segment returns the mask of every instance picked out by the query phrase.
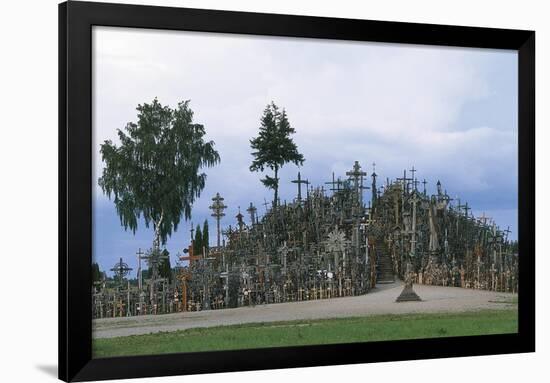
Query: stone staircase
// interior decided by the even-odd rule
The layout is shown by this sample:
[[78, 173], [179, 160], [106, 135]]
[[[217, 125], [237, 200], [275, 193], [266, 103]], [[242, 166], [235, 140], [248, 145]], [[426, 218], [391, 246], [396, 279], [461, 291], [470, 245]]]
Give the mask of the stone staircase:
[[385, 249], [377, 249], [377, 266], [376, 264], [377, 272], [377, 284], [393, 283], [395, 282], [395, 278], [392, 265], [391, 257]]

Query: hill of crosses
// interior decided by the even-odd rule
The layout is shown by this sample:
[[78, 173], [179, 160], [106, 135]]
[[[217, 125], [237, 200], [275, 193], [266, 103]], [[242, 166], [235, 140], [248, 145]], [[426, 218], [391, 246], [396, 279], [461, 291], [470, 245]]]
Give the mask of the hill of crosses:
[[[319, 186], [313, 186], [299, 174], [296, 180], [297, 196], [292, 202], [264, 203], [265, 214], [260, 216], [252, 201], [243, 215], [238, 207], [226, 206], [220, 193], [212, 197], [212, 214], [217, 224], [217, 245], [197, 247], [193, 240], [179, 257], [180, 263], [172, 269], [170, 278], [160, 276], [159, 271], [168, 256], [157, 245], [145, 253], [138, 251], [137, 279], [129, 280], [131, 270], [122, 259], [112, 269], [115, 278], [96, 281], [92, 289], [94, 318], [141, 315], [231, 308], [263, 304], [336, 298], [369, 293], [377, 284], [394, 282], [397, 278], [412, 283], [509, 292], [516, 292], [518, 288], [518, 242], [508, 240], [509, 229], [502, 230], [488, 217], [474, 217], [468, 204], [450, 198], [438, 180], [435, 195], [426, 192], [426, 181], [420, 182], [416, 177], [414, 168], [393, 180], [387, 179], [381, 187], [374, 168], [369, 176], [356, 161], [348, 172]], [[231, 211], [236, 214], [234, 224], [224, 228], [220, 228], [220, 219]], [[142, 259], [148, 267], [147, 275], [141, 269]]]

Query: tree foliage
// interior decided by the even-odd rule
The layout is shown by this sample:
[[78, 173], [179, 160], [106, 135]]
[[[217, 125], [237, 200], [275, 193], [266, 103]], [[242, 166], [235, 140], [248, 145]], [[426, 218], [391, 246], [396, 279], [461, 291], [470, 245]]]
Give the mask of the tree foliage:
[[195, 233], [195, 238], [193, 242], [193, 252], [195, 256], [203, 255], [202, 254], [203, 242], [203, 238], [201, 229], [200, 225], [197, 225]]
[[186, 220], [190, 218], [192, 206], [205, 186], [206, 174], [201, 171], [204, 167], [211, 167], [220, 161], [219, 153], [214, 149], [214, 141], [204, 141], [205, 132], [204, 125], [193, 123], [193, 112], [189, 106], [189, 101], [180, 102], [175, 109], [161, 105], [156, 98], [149, 104], [138, 105], [137, 122], [129, 122], [123, 130], [118, 129], [119, 147], [108, 139], [103, 143], [100, 150], [105, 166], [98, 182], [104, 193], [113, 198], [122, 225], [135, 233], [141, 216], [147, 228], [152, 223], [155, 230], [155, 240], [165, 243], [167, 238], [177, 227], [183, 214]]
[[92, 264], [92, 282], [98, 282], [102, 280], [102, 274], [100, 270], [99, 265], [99, 264], [95, 262], [93, 263]]
[[298, 149], [290, 135], [295, 134], [295, 129], [291, 127], [285, 110], [280, 111], [274, 102], [270, 102], [265, 109], [261, 119], [261, 123], [258, 136], [250, 140], [252, 151], [253, 160], [250, 166], [250, 171], [264, 171], [267, 167], [274, 172], [273, 176], [266, 175], [261, 181], [268, 188], [274, 190], [274, 200], [273, 205], [277, 206], [279, 181], [278, 172], [285, 164], [290, 162], [296, 165], [302, 165], [305, 160], [303, 155], [297, 151]]
[[209, 246], [209, 230], [208, 221], [205, 219], [202, 230], [202, 243], [203, 245], [206, 249], [208, 252]]

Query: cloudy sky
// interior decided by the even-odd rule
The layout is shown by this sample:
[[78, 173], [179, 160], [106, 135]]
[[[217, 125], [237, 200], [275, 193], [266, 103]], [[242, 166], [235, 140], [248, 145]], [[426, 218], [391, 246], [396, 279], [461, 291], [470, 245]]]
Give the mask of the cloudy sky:
[[[107, 270], [121, 257], [132, 267], [136, 267], [136, 250], [151, 248], [153, 232], [143, 226], [134, 234], [121, 228], [114, 206], [96, 184], [103, 167], [98, 147], [106, 138], [118, 143], [116, 131], [136, 119], [136, 106], [157, 97], [162, 104], [174, 107], [180, 101], [190, 99], [196, 122], [205, 125], [208, 139], [214, 141], [222, 159], [220, 164], [207, 171], [207, 185], [192, 209], [194, 225], [210, 218], [211, 240], [215, 241], [214, 225], [208, 209], [212, 196], [219, 191], [229, 207], [223, 225], [234, 224], [239, 205], [246, 216], [245, 208], [253, 201], [261, 214], [265, 211], [262, 203], [273, 195], [260, 184], [260, 174], [248, 171], [251, 160], [249, 139], [257, 135], [261, 113], [272, 100], [287, 111], [291, 125], [296, 129], [295, 141], [306, 160], [302, 168], [286, 164], [281, 173], [281, 200], [293, 200], [297, 188], [288, 181], [295, 178], [298, 170], [316, 186], [330, 180], [332, 172], [343, 176], [356, 159], [370, 173], [374, 161], [381, 180], [401, 176], [404, 169], [417, 168], [417, 178], [428, 180], [428, 191], [433, 193], [438, 179], [449, 194], [469, 203], [477, 216], [484, 212], [504, 228], [510, 225], [512, 238], [517, 238], [517, 54], [513, 51], [269, 37], [93, 27], [93, 74], [94, 206], [94, 259]], [[190, 222], [182, 222], [178, 231], [167, 242], [174, 265], [177, 253], [189, 244]]]

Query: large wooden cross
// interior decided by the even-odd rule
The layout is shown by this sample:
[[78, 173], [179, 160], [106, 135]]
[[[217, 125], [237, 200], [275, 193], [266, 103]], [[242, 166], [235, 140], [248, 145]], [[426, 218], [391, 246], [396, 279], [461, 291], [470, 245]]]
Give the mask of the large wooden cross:
[[301, 185], [304, 184], [306, 185], [306, 192], [308, 189], [309, 182], [306, 178], [305, 180], [301, 179], [301, 175], [299, 171], [298, 173], [298, 176], [296, 180], [291, 180], [292, 183], [294, 183], [298, 184], [298, 201], [300, 202], [302, 198], [301, 197]]
[[354, 183], [354, 188], [359, 202], [362, 206], [362, 195], [364, 189], [371, 189], [368, 187], [363, 186], [363, 182], [364, 176], [368, 176], [366, 172], [362, 171], [358, 161], [355, 161], [353, 168], [345, 174], [352, 179]]

